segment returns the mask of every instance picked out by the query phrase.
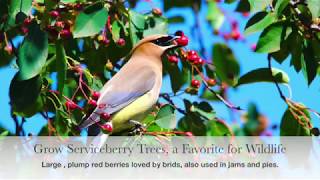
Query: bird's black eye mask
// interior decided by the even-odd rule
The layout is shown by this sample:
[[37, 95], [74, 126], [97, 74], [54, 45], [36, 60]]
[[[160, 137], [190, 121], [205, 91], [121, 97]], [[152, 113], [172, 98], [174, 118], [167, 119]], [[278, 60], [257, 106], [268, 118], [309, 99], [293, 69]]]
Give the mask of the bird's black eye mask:
[[166, 37], [162, 37], [152, 41], [151, 42], [159, 46], [168, 46], [172, 45], [172, 40], [173, 42], [176, 38], [172, 36], [164, 36]]

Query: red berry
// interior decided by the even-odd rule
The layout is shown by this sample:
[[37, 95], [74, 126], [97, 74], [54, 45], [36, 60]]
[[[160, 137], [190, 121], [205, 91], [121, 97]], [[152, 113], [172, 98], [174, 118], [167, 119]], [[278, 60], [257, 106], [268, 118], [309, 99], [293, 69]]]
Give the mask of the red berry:
[[12, 54], [13, 50], [13, 49], [12, 45], [8, 44], [4, 49], [8, 54]]
[[84, 9], [83, 8], [82, 4], [78, 3], [74, 5], [74, 8], [79, 11], [80, 10]]
[[200, 86], [200, 81], [193, 79], [191, 82], [191, 86], [195, 88], [199, 88]]
[[50, 16], [54, 18], [55, 18], [59, 17], [60, 13], [58, 11], [54, 10], [50, 12], [49, 11]]
[[109, 45], [110, 41], [109, 39], [105, 38], [102, 43], [105, 45]]
[[243, 11], [242, 16], [247, 17], [250, 15], [250, 12], [244, 12]]
[[226, 33], [224, 33], [223, 36], [224, 40], [226, 40], [226, 41], [230, 39], [231, 38], [230, 34]]
[[194, 135], [193, 134], [192, 132], [185, 132], [185, 135], [190, 137]]
[[98, 100], [100, 96], [100, 93], [96, 91], [95, 90], [92, 94], [92, 98], [95, 100]]
[[77, 104], [76, 104], [72, 101], [67, 101], [65, 104], [68, 110], [74, 110], [78, 108]]
[[109, 115], [111, 114], [106, 113], [102, 113], [101, 115], [100, 113], [100, 118], [104, 119], [105, 120], [109, 120], [111, 116]]
[[251, 48], [252, 51], [255, 51], [256, 49], [256, 44], [252, 44], [250, 48]]
[[182, 36], [176, 40], [177, 44], [180, 46], [184, 46], [188, 45], [188, 38], [186, 36]]
[[55, 26], [61, 28], [63, 28], [65, 24], [63, 21], [56, 21]]
[[97, 105], [97, 104], [96, 100], [90, 99], [88, 102], [89, 105], [93, 107], [96, 107]]
[[25, 18], [27, 19], [24, 19], [23, 25], [27, 26], [31, 24], [32, 20], [29, 18]]
[[209, 86], [215, 86], [216, 84], [216, 80], [214, 79], [210, 79], [212, 78], [209, 79], [206, 81]]
[[162, 14], [162, 13], [161, 9], [157, 8], [153, 8], [152, 11], [153, 14], [159, 16], [163, 15]]
[[27, 34], [29, 31], [29, 30], [26, 26], [22, 26], [21, 29], [21, 30], [23, 34]]
[[202, 65], [206, 63], [205, 62], [202, 58], [199, 58], [195, 60], [194, 63], [194, 64], [198, 65]]
[[64, 29], [60, 31], [60, 36], [63, 38], [70, 38], [72, 35], [71, 31], [68, 29]]
[[56, 37], [57, 37], [59, 33], [55, 28], [56, 27], [52, 26], [48, 25], [45, 29], [51, 36]]
[[184, 36], [184, 35], [183, 31], [179, 30], [175, 32], [175, 36]]
[[101, 125], [100, 126], [103, 130], [108, 132], [112, 132], [113, 128], [112, 125], [113, 124], [109, 122]]
[[124, 39], [123, 38], [119, 38], [119, 40], [117, 42], [118, 45], [121, 46], [125, 46], [126, 43]]
[[174, 63], [178, 63], [178, 59], [177, 56], [173, 55], [168, 57], [169, 62]]
[[190, 50], [186, 53], [188, 53], [188, 56], [195, 55], [199, 56], [198, 55], [198, 53], [197, 52], [193, 50]]
[[193, 62], [197, 61], [201, 58], [197, 55], [196, 54], [192, 55], [188, 55], [187, 58], [188, 61]]
[[235, 30], [231, 32], [231, 37], [235, 40], [236, 40], [240, 39], [241, 35], [239, 31], [237, 30]]

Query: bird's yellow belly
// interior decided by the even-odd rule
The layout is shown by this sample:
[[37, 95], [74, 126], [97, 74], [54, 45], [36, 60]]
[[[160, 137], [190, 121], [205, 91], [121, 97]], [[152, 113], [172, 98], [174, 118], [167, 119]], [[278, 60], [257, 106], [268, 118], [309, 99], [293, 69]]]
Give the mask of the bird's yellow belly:
[[113, 133], [117, 133], [126, 130], [131, 127], [133, 125], [128, 122], [129, 120], [142, 121], [144, 117], [146, 117], [152, 107], [155, 103], [156, 100], [152, 97], [150, 93], [146, 93], [146, 94], [140, 97], [130, 104], [115, 114], [113, 116], [111, 120], [113, 127]]

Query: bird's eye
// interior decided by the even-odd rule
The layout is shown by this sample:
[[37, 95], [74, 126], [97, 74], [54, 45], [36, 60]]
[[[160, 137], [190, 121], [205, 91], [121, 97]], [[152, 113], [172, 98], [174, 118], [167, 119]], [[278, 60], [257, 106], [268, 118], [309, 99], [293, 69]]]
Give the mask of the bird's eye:
[[162, 37], [157, 39], [151, 42], [159, 46], [167, 46], [171, 45], [171, 43], [174, 39], [174, 37], [170, 36], [164, 36], [166, 37]]

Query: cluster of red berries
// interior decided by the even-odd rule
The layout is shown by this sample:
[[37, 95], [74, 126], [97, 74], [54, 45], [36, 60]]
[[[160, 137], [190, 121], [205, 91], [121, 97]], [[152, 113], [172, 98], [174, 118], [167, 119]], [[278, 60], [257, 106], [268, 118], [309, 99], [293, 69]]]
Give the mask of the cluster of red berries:
[[182, 46], [187, 46], [188, 44], [188, 40], [189, 42], [187, 35], [186, 37], [182, 31], [178, 31], [174, 34], [177, 36], [181, 36], [177, 39], [176, 40], [177, 45]]
[[201, 58], [200, 57], [197, 52], [193, 50], [189, 50], [187, 53], [186, 59], [191, 63], [197, 65], [203, 65], [205, 64], [205, 60], [204, 60]]
[[[194, 79], [191, 81], [191, 86], [194, 88], [199, 88], [201, 84], [202, 83], [198, 80]], [[210, 86], [215, 86], [217, 83], [215, 79], [212, 79], [210, 78], [206, 80], [207, 85]]]
[[[176, 44], [179, 46], [187, 46], [189, 41], [188, 37], [184, 35], [185, 34], [181, 31], [177, 31], [176, 33], [175, 31], [175, 36], [179, 36], [179, 38], [175, 40]], [[172, 55], [168, 56], [169, 63], [170, 62], [176, 64], [177, 64], [179, 60], [177, 56], [175, 55]]]
[[28, 17], [26, 18], [25, 18], [21, 27], [20, 28], [20, 29], [23, 34], [27, 34], [29, 31], [28, 26], [32, 23], [32, 19]]
[[[104, 112], [100, 114], [100, 118], [103, 122], [107, 121], [107, 122], [106, 123], [102, 124], [99, 123], [98, 125], [99, 125], [101, 129], [107, 132], [112, 132], [112, 123], [110, 122], [108, 122], [110, 120], [111, 116], [110, 114]], [[90, 98], [87, 103], [90, 107], [91, 108], [96, 108], [97, 106], [97, 100], [99, 99], [100, 95], [100, 93], [96, 91], [93, 91]], [[67, 100], [65, 104], [66, 107], [68, 111], [72, 111], [78, 109], [82, 109], [76, 103], [71, 100]]]
[[231, 32], [229, 32], [221, 33], [217, 30], [214, 31], [214, 34], [219, 35], [221, 35], [222, 38], [227, 41], [231, 39], [235, 40], [235, 41], [243, 39], [243, 37], [240, 32], [239, 30], [238, 23], [237, 21], [232, 21], [231, 26]]

